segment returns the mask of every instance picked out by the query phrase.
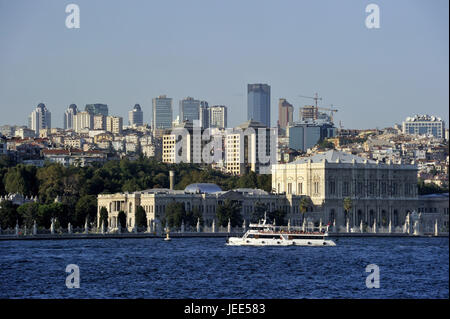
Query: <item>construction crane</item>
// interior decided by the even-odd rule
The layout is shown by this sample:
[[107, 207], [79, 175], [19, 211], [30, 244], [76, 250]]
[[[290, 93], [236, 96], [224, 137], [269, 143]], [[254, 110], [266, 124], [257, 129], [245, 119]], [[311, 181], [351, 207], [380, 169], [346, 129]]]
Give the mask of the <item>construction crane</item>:
[[331, 122], [335, 123], [333, 121], [333, 114], [339, 111], [333, 106], [335, 105], [331, 104], [330, 103], [329, 108], [325, 107], [318, 107], [317, 109], [328, 111], [330, 112], [330, 116]]
[[313, 99], [315, 102], [314, 108], [315, 106], [314, 113], [314, 119], [317, 119], [318, 115], [318, 103], [319, 99], [321, 102], [322, 98], [323, 97], [319, 97], [318, 94], [319, 93], [315, 93], [313, 97], [301, 95], [299, 95], [299, 97]]

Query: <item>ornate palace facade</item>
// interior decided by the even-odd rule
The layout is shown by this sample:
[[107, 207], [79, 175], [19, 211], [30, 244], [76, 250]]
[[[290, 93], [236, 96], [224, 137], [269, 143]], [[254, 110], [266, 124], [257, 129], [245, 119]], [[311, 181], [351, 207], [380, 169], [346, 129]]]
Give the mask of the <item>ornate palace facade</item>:
[[279, 194], [305, 195], [311, 198], [317, 212], [325, 222], [331, 222], [341, 226], [346, 224], [346, 213], [343, 204], [344, 198], [351, 198], [352, 207], [347, 214], [349, 219], [350, 227], [359, 226], [362, 222], [371, 226], [376, 222], [379, 226], [386, 226], [391, 222], [394, 227], [402, 225], [408, 212], [417, 211], [418, 203], [417, 180], [417, 167], [413, 165], [375, 162], [350, 154], [332, 150], [286, 164], [272, 165], [272, 182], [273, 192]]

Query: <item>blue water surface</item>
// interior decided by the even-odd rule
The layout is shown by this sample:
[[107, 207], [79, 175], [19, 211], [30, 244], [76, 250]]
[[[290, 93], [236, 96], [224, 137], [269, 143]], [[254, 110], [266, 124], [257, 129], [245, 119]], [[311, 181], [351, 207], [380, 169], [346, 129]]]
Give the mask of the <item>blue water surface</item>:
[[[449, 298], [449, 238], [339, 238], [336, 247], [237, 247], [225, 246], [225, 238], [174, 238], [169, 243], [161, 239], [149, 238], [143, 239], [35, 240], [31, 241], [0, 241], [0, 298], [7, 298]], [[65, 283], [68, 275], [65, 271], [68, 264], [77, 264], [80, 270], [80, 289], [68, 289]], [[370, 264], [376, 264], [380, 271], [380, 288], [367, 289], [366, 284], [366, 267]]]

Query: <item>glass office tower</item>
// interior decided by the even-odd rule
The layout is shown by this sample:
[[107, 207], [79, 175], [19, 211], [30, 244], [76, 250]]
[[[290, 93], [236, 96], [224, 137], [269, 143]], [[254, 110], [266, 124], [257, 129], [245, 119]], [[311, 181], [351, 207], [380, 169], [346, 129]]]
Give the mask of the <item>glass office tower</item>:
[[270, 86], [266, 84], [248, 84], [248, 113], [247, 120], [252, 120], [257, 121], [263, 124], [268, 127], [272, 126], [271, 125], [270, 108]]

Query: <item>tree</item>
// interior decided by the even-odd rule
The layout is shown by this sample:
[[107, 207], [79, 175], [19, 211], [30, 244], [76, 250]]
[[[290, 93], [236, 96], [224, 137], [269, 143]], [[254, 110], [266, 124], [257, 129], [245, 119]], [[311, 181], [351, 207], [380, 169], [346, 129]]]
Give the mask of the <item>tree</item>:
[[449, 191], [448, 188], [443, 188], [434, 183], [424, 183], [424, 180], [420, 178], [418, 180], [418, 194], [420, 195], [424, 195], [438, 193], [446, 193]]
[[343, 199], [343, 207], [345, 212], [345, 216], [347, 220], [347, 218], [348, 212], [352, 209], [352, 205], [353, 205], [351, 198], [347, 197]]
[[300, 206], [299, 204], [300, 211], [302, 214], [302, 221], [304, 218], [305, 213], [309, 210], [309, 209], [312, 205], [311, 201], [309, 197], [303, 196], [300, 201]]
[[44, 222], [39, 214], [39, 204], [34, 202], [30, 202], [22, 205], [17, 208], [17, 211], [22, 218], [25, 225], [29, 228], [33, 227], [35, 220], [37, 225], [42, 227], [44, 226]]
[[16, 167], [10, 167], [4, 177], [4, 188], [7, 193], [18, 193], [23, 195], [30, 196], [35, 195], [37, 190], [36, 177], [35, 179], [36, 171], [36, 166], [18, 164]]
[[83, 227], [85, 223], [86, 218], [88, 218], [88, 222], [96, 222], [97, 208], [97, 197], [94, 195], [85, 195], [80, 198], [77, 203], [75, 207], [75, 219], [74, 224], [78, 227]]
[[335, 147], [334, 143], [328, 140], [329, 139], [324, 139], [318, 143], [318, 148], [322, 150], [329, 149], [334, 149]]
[[167, 187], [168, 185], [168, 176], [165, 174], [161, 172], [162, 173], [158, 173], [153, 179], [153, 183], [155, 184], [155, 188], [157, 186], [161, 188]]
[[252, 223], [256, 223], [263, 219], [265, 214], [267, 210], [266, 206], [262, 203], [258, 201], [255, 204], [254, 208], [250, 215], [251, 221]]
[[228, 221], [230, 221], [232, 227], [241, 226], [243, 221], [242, 216], [240, 212], [241, 208], [240, 204], [236, 201], [226, 199], [223, 203], [219, 205], [217, 209], [216, 216], [218, 219], [218, 224], [224, 227], [228, 225]]
[[169, 227], [180, 227], [183, 220], [186, 219], [186, 213], [185, 208], [183, 203], [171, 202], [173, 203], [169, 203], [166, 207], [166, 221]]
[[[101, 224], [97, 226], [101, 226], [102, 224], [102, 222], [107, 229], [108, 225], [108, 212], [106, 208], [105, 207], [101, 207], [100, 211], [100, 215], [99, 222]], [[121, 218], [121, 214], [119, 212], [119, 216], [118, 217], [120, 222]], [[121, 226], [124, 227], [126, 225], [121, 223]], [[123, 216], [125, 215], [124, 213]], [[126, 219], [126, 217], [124, 218]], [[125, 221], [126, 224], [126, 220]]]
[[286, 223], [285, 219], [286, 213], [284, 210], [280, 210], [278, 209], [268, 213], [268, 218], [272, 220], [273, 221], [275, 220], [277, 225], [285, 225]]
[[257, 174], [255, 172], [251, 171], [249, 173], [245, 174], [239, 179], [238, 184], [239, 188], [258, 188], [257, 178]]
[[262, 189], [268, 192], [271, 192], [272, 190], [272, 178], [271, 174], [260, 174], [257, 176], [257, 180], [258, 188], [261, 189]]
[[136, 209], [135, 214], [135, 222], [137, 227], [147, 227], [147, 222], [146, 213], [143, 207], [139, 205]]
[[49, 204], [52, 203], [57, 196], [63, 196], [64, 194], [65, 186], [63, 180], [65, 176], [65, 169], [62, 165], [58, 164], [51, 164], [38, 170], [36, 175], [39, 182], [39, 197], [41, 202]]
[[17, 222], [22, 225], [22, 219], [21, 215], [17, 212], [17, 208], [18, 206], [14, 204], [10, 201], [4, 201], [0, 202], [0, 224], [3, 229], [8, 228], [14, 228]]

